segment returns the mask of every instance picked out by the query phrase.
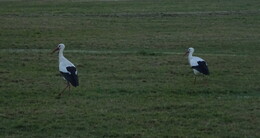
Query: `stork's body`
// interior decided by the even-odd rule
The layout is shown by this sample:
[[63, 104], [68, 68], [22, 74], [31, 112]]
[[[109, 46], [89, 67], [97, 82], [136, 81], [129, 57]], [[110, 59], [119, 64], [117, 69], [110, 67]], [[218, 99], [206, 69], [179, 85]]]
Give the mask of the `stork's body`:
[[207, 75], [209, 75], [209, 70], [207, 64], [207, 62], [203, 59], [199, 57], [193, 56], [194, 50], [194, 48], [189, 48], [187, 52], [185, 53], [188, 54], [188, 61], [191, 67], [192, 68], [195, 75], [195, 79], [194, 84], [196, 80], [196, 75], [202, 74]]
[[63, 56], [63, 52], [65, 48], [65, 45], [63, 44], [59, 44], [57, 48], [52, 52], [54, 52], [59, 50], [59, 70], [61, 74], [62, 74], [64, 78], [67, 82], [67, 86], [65, 88], [60, 94], [60, 95], [69, 87], [70, 90], [70, 84], [75, 87], [77, 87], [79, 85], [77, 71], [75, 65], [68, 60], [68, 59]]

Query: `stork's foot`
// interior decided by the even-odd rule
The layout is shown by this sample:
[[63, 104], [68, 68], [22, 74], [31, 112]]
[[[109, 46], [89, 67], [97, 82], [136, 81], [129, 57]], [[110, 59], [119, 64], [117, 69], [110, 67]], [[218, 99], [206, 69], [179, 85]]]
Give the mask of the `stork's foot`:
[[61, 98], [60, 94], [54, 97], [57, 99], [60, 99]]
[[62, 95], [62, 93], [60, 93], [55, 96], [56, 99], [60, 99]]
[[69, 87], [69, 92], [70, 90], [70, 86], [69, 82], [67, 82], [67, 86], [56, 96], [56, 98], [59, 97], [60, 98], [66, 89]]

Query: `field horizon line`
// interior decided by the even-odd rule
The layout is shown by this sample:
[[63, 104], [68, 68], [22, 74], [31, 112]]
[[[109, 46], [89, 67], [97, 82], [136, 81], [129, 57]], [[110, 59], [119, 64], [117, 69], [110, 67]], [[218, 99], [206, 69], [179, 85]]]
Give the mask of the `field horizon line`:
[[[137, 12], [132, 12], [114, 13], [108, 13], [90, 14], [85, 14], [79, 13], [73, 14], [74, 15], [72, 16], [98, 17], [168, 17], [187, 16], [217, 16], [236, 15], [245, 15], [260, 14], [260, 10], [259, 9], [256, 9], [252, 10], [233, 10], [227, 11], [229, 10], [203, 11], [183, 11], [165, 12], [141, 12], [143, 13]], [[66, 13], [64, 14], [45, 14], [40, 16], [71, 16], [72, 14], [68, 14]], [[1, 16], [19, 16], [19, 14], [2, 14], [4, 15], [0, 15]], [[35, 14], [27, 14], [28, 17], [34, 16], [38, 16], [40, 14], [36, 13], [33, 13]]]
[[[63, 51], [66, 53], [77, 53], [94, 54], [132, 54], [149, 55], [183, 55], [185, 54], [185, 50], [184, 52], [164, 51], [160, 51], [144, 50], [71, 50], [70, 49]], [[52, 49], [0, 49], [0, 53], [51, 53]], [[219, 56], [229, 56], [233, 57], [238, 56], [255, 56], [253, 55], [242, 54], [226, 53], [195, 53], [198, 55]]]

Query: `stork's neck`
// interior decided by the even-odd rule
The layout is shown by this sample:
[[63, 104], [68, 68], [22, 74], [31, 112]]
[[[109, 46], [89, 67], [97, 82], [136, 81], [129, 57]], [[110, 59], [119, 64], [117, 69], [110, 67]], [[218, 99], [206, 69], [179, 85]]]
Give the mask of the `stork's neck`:
[[64, 49], [60, 49], [59, 52], [59, 61], [60, 61], [64, 58], [63, 53]]
[[193, 52], [189, 52], [188, 57], [190, 60], [192, 57]]

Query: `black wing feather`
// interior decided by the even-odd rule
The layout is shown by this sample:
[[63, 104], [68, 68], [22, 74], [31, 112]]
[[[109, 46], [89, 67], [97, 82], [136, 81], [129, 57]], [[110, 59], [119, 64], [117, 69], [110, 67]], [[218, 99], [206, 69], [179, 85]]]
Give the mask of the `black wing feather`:
[[198, 62], [198, 66], [192, 66], [193, 69], [195, 69], [201, 73], [207, 75], [209, 75], [209, 70], [205, 61], [198, 61], [197, 64]]
[[70, 82], [74, 87], [79, 86], [78, 77], [76, 73], [76, 68], [72, 66], [67, 67], [65, 68], [67, 69], [69, 73], [60, 72], [68, 82]]

